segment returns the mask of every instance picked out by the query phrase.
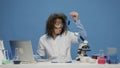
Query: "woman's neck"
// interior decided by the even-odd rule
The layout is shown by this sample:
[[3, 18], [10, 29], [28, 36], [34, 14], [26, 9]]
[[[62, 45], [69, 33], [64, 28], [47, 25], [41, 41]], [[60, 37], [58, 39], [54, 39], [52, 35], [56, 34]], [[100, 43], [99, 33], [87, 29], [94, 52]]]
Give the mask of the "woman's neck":
[[53, 34], [53, 38], [54, 40], [57, 36], [57, 34]]

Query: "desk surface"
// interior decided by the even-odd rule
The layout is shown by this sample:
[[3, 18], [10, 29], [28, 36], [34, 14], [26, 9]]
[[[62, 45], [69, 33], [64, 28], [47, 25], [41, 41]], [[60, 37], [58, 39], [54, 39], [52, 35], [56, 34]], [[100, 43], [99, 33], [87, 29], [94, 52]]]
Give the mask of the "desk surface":
[[75, 63], [77, 62], [73, 63], [57, 63], [43, 62], [39, 62], [39, 63], [25, 64], [15, 64], [17, 65], [13, 64], [1, 65], [0, 64], [0, 68], [41, 68], [39, 67], [44, 68], [48, 67], [51, 68], [81, 68], [79, 67], [84, 68], [120, 68], [120, 64], [103, 64], [89, 63]]

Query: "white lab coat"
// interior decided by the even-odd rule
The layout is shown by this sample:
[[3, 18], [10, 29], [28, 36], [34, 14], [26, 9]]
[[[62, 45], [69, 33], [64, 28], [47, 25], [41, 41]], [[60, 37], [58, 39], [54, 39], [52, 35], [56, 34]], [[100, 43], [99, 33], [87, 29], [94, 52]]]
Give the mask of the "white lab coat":
[[[41, 56], [45, 56], [45, 53], [48, 57], [48, 59], [52, 60], [54, 62], [68, 62], [72, 60], [70, 51], [71, 47], [71, 43], [78, 43], [79, 41], [79, 37], [77, 37], [81, 34], [77, 34], [73, 32], [68, 31], [62, 34], [63, 35], [59, 35], [54, 39], [52, 38], [47, 36], [46, 34], [41, 37], [40, 36], [38, 48], [37, 51], [37, 53]], [[77, 24], [78, 28], [80, 28], [80, 32], [77, 33], [83, 32], [82, 33], [84, 32], [85, 33], [84, 31], [85, 31], [82, 24], [81, 25], [79, 20]], [[85, 35], [87, 34], [83, 34]]]

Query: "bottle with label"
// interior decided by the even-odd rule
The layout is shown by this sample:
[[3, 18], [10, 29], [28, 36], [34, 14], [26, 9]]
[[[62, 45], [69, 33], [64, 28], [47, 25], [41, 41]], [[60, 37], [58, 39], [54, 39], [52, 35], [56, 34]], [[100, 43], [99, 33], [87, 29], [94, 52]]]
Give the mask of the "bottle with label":
[[2, 59], [2, 64], [10, 64], [9, 56], [8, 51], [9, 50], [2, 50], [4, 57], [3, 61]]
[[2, 50], [0, 50], [0, 65], [2, 65], [2, 61], [4, 60], [4, 56]]

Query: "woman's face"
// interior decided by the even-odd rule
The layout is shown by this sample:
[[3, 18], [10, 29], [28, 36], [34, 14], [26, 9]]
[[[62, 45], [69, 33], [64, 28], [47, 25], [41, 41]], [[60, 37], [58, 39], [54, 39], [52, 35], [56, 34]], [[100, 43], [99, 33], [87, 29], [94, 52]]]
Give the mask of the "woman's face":
[[56, 22], [54, 25], [54, 34], [57, 35], [61, 33], [62, 31], [63, 26], [62, 21], [62, 20], [58, 18], [57, 17]]

